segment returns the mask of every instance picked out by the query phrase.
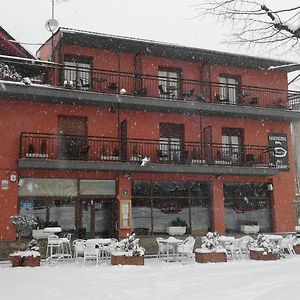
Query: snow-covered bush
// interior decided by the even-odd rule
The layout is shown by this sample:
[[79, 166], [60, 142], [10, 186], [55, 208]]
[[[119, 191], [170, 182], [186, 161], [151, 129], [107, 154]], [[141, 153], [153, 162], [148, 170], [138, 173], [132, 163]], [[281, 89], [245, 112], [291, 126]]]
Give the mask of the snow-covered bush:
[[139, 239], [136, 239], [134, 233], [131, 234], [131, 235], [117, 243], [115, 245], [114, 249], [112, 253], [114, 255], [136, 256], [143, 256], [145, 251], [145, 250], [143, 247], [139, 246]]
[[35, 257], [40, 256], [39, 247], [39, 246], [38, 242], [34, 239], [32, 239], [28, 245], [27, 249], [23, 251], [17, 251], [11, 254], [10, 256], [15, 256], [26, 257], [31, 256]]
[[250, 250], [263, 251], [264, 251], [265, 256], [268, 253], [278, 254], [278, 255], [282, 256], [283, 254], [281, 249], [279, 245], [278, 245], [274, 242], [269, 240], [268, 237], [263, 234], [259, 234], [257, 237], [256, 241], [254, 241], [251, 245], [251, 246]]
[[15, 81], [21, 81], [22, 77], [20, 74], [15, 71], [14, 67], [8, 65], [1, 62], [0, 63], [0, 79]]
[[226, 251], [221, 245], [219, 241], [219, 234], [216, 232], [208, 232], [204, 238], [202, 238], [202, 243], [200, 251], [203, 252], [226, 252]]
[[20, 232], [24, 231], [23, 230], [32, 228], [36, 226], [37, 224], [36, 220], [34, 217], [23, 214], [18, 214], [20, 215], [15, 215], [10, 217], [10, 222], [15, 228], [19, 239], [20, 237]]

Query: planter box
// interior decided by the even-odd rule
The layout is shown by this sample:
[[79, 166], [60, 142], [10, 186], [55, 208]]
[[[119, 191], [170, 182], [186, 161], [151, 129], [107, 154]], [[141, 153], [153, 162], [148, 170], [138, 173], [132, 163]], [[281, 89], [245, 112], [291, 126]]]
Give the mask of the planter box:
[[192, 162], [194, 164], [204, 164], [207, 162], [205, 160], [197, 159], [192, 159], [191, 163]]
[[293, 248], [296, 254], [300, 254], [300, 245], [294, 245]]
[[258, 233], [260, 228], [259, 229], [259, 225], [241, 225], [240, 229], [242, 230], [240, 231], [246, 234], [254, 234]]
[[255, 260], [275, 260], [279, 259], [279, 255], [276, 253], [267, 253], [264, 251], [260, 251], [250, 250], [250, 259]]
[[48, 158], [48, 154], [34, 153], [26, 153], [26, 159], [27, 157], [30, 158]]
[[12, 267], [20, 267], [18, 266], [25, 267], [35, 267], [40, 266], [40, 256], [29, 256], [25, 257], [17, 256], [13, 255], [15, 256], [11, 256], [11, 259]]
[[100, 159], [102, 160], [115, 161], [119, 161], [120, 159], [120, 157], [118, 156], [101, 156]]
[[195, 261], [199, 263], [212, 263], [223, 262], [227, 262], [227, 258], [226, 253], [222, 252], [217, 252], [205, 253], [195, 252]]
[[138, 156], [132, 156], [130, 159], [130, 161], [138, 161], [138, 162], [142, 160], [142, 157]]
[[144, 265], [144, 256], [119, 256], [111, 255], [111, 264], [114, 265]]
[[167, 233], [170, 235], [184, 235], [186, 232], [186, 226], [170, 226], [168, 227], [167, 228]]

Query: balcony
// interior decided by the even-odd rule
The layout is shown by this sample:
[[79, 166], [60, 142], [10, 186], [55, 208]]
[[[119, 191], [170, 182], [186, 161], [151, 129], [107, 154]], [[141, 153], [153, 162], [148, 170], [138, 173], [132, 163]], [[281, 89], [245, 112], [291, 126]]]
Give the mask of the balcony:
[[[244, 145], [241, 149], [232, 145], [223, 145], [215, 143], [208, 144], [193, 142], [178, 143], [155, 140], [127, 139], [121, 139], [110, 137], [100, 137], [46, 134], [38, 133], [21, 133], [20, 138], [19, 168], [24, 168], [51, 168], [58, 165], [60, 161], [64, 161], [64, 165], [60, 163], [60, 167], [67, 168], [66, 160], [70, 162], [70, 169], [72, 165], [79, 169], [93, 169], [98, 167], [102, 170], [113, 171], [152, 172], [202, 173], [205, 174], [211, 173], [250, 174], [269, 175], [274, 174], [276, 167], [272, 161], [272, 156], [268, 147], [264, 146]], [[144, 168], [141, 163], [144, 157], [149, 157], [150, 161]]]
[[[35, 86], [60, 87], [66, 90], [89, 92], [101, 94], [132, 96], [138, 98], [151, 98], [151, 105], [155, 105], [155, 99], [164, 100], [168, 100], [169, 105], [178, 106], [178, 102], [204, 104], [200, 107], [206, 109], [208, 104], [213, 104], [212, 108], [218, 110], [216, 105], [220, 105], [219, 112], [227, 112], [229, 106], [237, 114], [249, 112], [249, 109], [244, 111], [238, 108], [244, 107], [250, 108], [258, 114], [263, 112], [259, 108], [265, 108], [278, 110], [297, 110], [300, 102], [300, 93], [296, 91], [292, 91], [251, 86], [234, 85], [183, 78], [174, 78], [134, 73], [130, 73], [105, 70], [68, 67], [60, 64], [48, 64], [45, 62], [36, 63], [14, 60], [10, 60], [6, 57], [0, 57], [0, 62], [6, 63], [19, 69], [35, 66], [35, 74], [38, 74], [37, 69], [40, 68], [40, 75], [34, 77], [32, 81]], [[138, 103], [132, 99], [130, 105]], [[63, 99], [64, 94], [60, 95]], [[83, 98], [89, 96], [80, 96]]]

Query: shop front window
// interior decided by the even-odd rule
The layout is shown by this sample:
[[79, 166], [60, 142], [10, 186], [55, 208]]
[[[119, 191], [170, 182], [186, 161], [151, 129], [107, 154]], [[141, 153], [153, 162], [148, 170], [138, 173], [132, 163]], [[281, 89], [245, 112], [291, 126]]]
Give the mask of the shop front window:
[[241, 184], [229, 183], [224, 185], [224, 209], [225, 227], [227, 232], [241, 232], [241, 225], [259, 225], [259, 232], [272, 232], [270, 196], [267, 188], [267, 184], [261, 183], [245, 183]]
[[132, 219], [134, 231], [146, 233], [150, 232], [158, 234], [167, 232], [168, 226], [178, 226], [178, 224], [185, 224], [188, 230], [195, 234], [205, 232], [210, 228], [210, 214], [209, 191], [209, 185], [205, 183], [182, 181], [133, 181]]

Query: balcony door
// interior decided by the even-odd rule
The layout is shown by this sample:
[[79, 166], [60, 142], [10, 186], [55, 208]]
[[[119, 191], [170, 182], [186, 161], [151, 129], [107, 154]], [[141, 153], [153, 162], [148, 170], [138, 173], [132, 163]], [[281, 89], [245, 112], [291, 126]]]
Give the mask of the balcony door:
[[233, 128], [223, 128], [222, 131], [222, 160], [232, 164], [241, 164], [243, 143], [244, 131], [243, 129]]
[[86, 159], [88, 154], [89, 146], [87, 142], [87, 117], [62, 116], [58, 116], [58, 139], [57, 143], [58, 149], [58, 159]]
[[160, 123], [160, 130], [159, 153], [159, 160], [162, 161], [176, 162], [181, 161], [183, 157], [184, 133], [184, 125], [182, 124], [164, 123]]
[[176, 69], [162, 68], [160, 68], [158, 72], [158, 82], [159, 94], [160, 98], [167, 98], [176, 99], [179, 97], [180, 87], [180, 83], [179, 85], [180, 79], [180, 70]]
[[82, 57], [78, 57], [68, 56], [65, 58], [64, 65], [64, 81], [72, 81], [76, 88], [78, 88], [82, 90], [90, 90], [91, 88], [91, 60], [90, 58]]
[[230, 104], [237, 104], [237, 102], [238, 96], [237, 98], [238, 92], [238, 88], [239, 82], [237, 78], [223, 75], [219, 77], [219, 79], [220, 87], [219, 85], [220, 91], [220, 101], [222, 102], [226, 102]]

